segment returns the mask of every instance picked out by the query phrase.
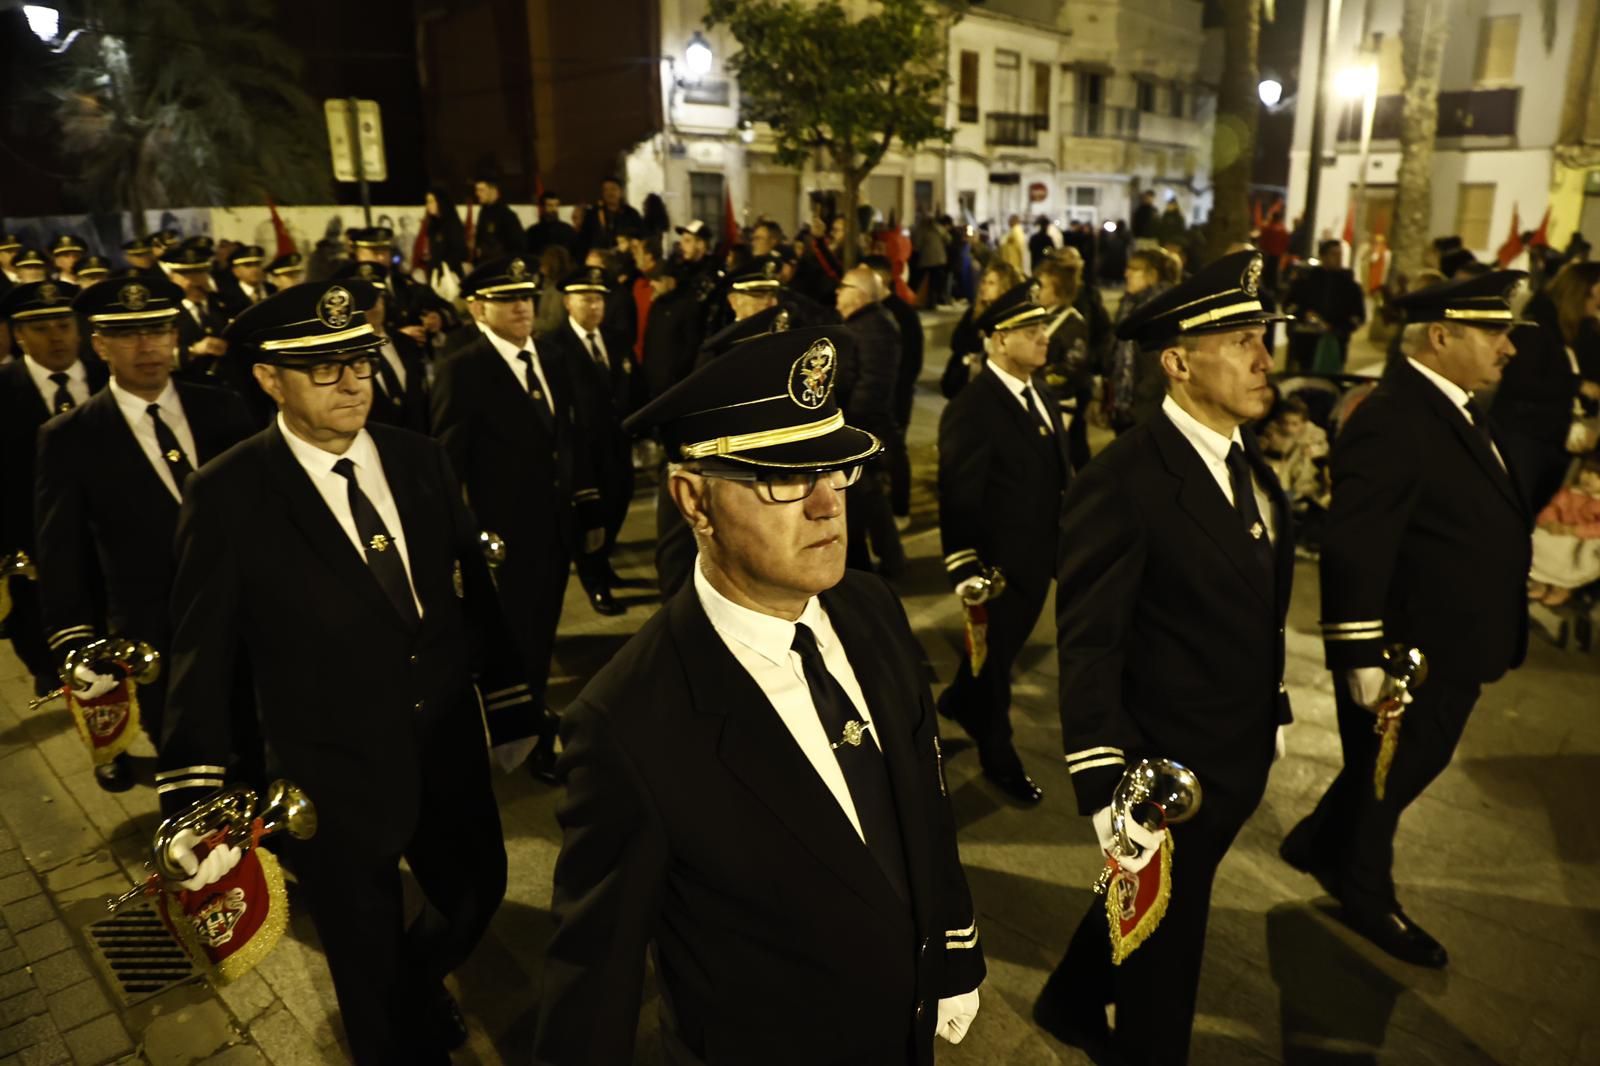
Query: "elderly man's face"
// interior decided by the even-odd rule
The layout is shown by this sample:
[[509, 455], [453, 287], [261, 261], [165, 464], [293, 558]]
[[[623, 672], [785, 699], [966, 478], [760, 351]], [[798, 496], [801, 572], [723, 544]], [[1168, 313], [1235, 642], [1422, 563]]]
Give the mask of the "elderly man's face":
[[1198, 335], [1186, 346], [1170, 348], [1163, 352], [1163, 365], [1169, 375], [1185, 392], [1199, 412], [1216, 421], [1238, 425], [1264, 418], [1273, 403], [1273, 393], [1267, 377], [1272, 365], [1271, 355], [1264, 345], [1265, 327], [1256, 326]]
[[1442, 375], [1467, 391], [1491, 388], [1499, 383], [1504, 366], [1516, 353], [1508, 328], [1485, 329], [1470, 326], [1438, 324], [1429, 329], [1429, 336]]
[[603, 294], [590, 292], [567, 293], [562, 300], [570, 318], [580, 329], [586, 332], [597, 330], [604, 318], [605, 306], [605, 298]]
[[278, 406], [291, 430], [305, 441], [341, 452], [365, 425], [372, 403], [372, 379], [358, 377], [353, 364], [344, 367], [338, 381], [330, 385], [317, 385], [306, 370], [257, 363], [253, 370], [257, 381]]
[[80, 332], [77, 318], [73, 315], [61, 315], [30, 321], [14, 321], [12, 325], [17, 339], [26, 355], [52, 372], [65, 371], [77, 361], [80, 344]]
[[[844, 576], [846, 548], [845, 490], [833, 487], [824, 475], [809, 496], [795, 503], [773, 503], [758, 484], [712, 478], [681, 472], [673, 477], [689, 481], [687, 486], [674, 486], [674, 496], [695, 531], [709, 562], [750, 599], [766, 604], [801, 602], [837, 584]], [[687, 499], [697, 503], [685, 508]]]

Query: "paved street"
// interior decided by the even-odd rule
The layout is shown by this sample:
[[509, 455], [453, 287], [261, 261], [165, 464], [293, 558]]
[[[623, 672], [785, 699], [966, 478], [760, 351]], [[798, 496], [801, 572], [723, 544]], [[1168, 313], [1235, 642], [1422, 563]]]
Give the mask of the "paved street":
[[[1402, 822], [1396, 876], [1406, 910], [1449, 947], [1453, 963], [1445, 973], [1424, 972], [1384, 957], [1340, 925], [1314, 882], [1282, 865], [1275, 852], [1283, 833], [1314, 801], [1339, 766], [1329, 675], [1322, 668], [1315, 566], [1300, 563], [1290, 623], [1288, 681], [1297, 717], [1265, 800], [1219, 873], [1192, 1061], [1198, 1064], [1595, 1064], [1600, 1055], [1600, 830], [1590, 818], [1588, 789], [1600, 780], [1600, 655], [1560, 650], [1536, 635], [1527, 666], [1485, 691], [1455, 762]], [[57, 706], [27, 711], [27, 685], [7, 645], [0, 653], [0, 1055], [3, 1062], [306, 1063], [343, 1061], [331, 987], [303, 913], [278, 949], [252, 975], [219, 993], [194, 980], [124, 1011], [83, 947], [82, 926], [99, 915], [99, 900], [128, 886], [157, 821], [149, 785], [116, 797], [98, 791], [66, 713]], [[1044, 618], [1018, 665], [1016, 743], [1047, 797], [1037, 810], [1013, 808], [979, 777], [972, 750], [952, 739], [946, 764], [990, 971], [980, 1014], [964, 1045], [941, 1048], [941, 1064], [1085, 1062], [1035, 1029], [1027, 1017], [1033, 997], [1085, 908], [1099, 861], [1087, 821], [1077, 817], [1060, 752], [1052, 619]], [[555, 792], [520, 773], [498, 779], [511, 871], [509, 893], [486, 942], [453, 983], [474, 1030], [461, 1063], [524, 1062], [528, 1055], [556, 849]], [[938, 676], [952, 676], [961, 624], [940, 563], [932, 486], [945, 320], [930, 324], [929, 357], [911, 440], [917, 479], [908, 574], [897, 584]], [[622, 619], [604, 619], [590, 611], [573, 581], [559, 647], [552, 701], [562, 707], [655, 608], [652, 598], [634, 592]], [[651, 575], [651, 492], [643, 485], [616, 561], [625, 576]], [[652, 1061], [653, 1004], [641, 1017], [641, 1061]]]

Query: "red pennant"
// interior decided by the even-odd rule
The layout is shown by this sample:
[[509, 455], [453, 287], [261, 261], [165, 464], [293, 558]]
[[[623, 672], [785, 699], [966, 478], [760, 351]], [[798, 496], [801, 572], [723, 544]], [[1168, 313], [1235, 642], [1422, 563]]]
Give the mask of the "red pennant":
[[295, 242], [286, 225], [279, 214], [273, 198], [269, 194], [267, 201], [272, 224], [274, 229], [277, 247], [276, 256], [282, 256], [287, 255], [297, 250]]
[[235, 980], [254, 967], [276, 944], [287, 925], [288, 909], [282, 874], [274, 855], [258, 847], [252, 847], [226, 875], [202, 889], [163, 893], [162, 918], [197, 962], [204, 964], [225, 982]]
[[1518, 206], [1514, 203], [1510, 232], [1506, 240], [1497, 251], [1496, 258], [1498, 266], [1503, 269], [1523, 251], [1523, 243], [1520, 234], [1520, 222]]
[[1529, 242], [1530, 246], [1548, 247], [1548, 227], [1550, 219], [1550, 209], [1548, 205], [1538, 228]]

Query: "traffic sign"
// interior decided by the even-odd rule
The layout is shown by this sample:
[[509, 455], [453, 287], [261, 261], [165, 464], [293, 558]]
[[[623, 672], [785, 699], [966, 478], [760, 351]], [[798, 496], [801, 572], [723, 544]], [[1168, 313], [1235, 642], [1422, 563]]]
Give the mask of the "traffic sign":
[[387, 180], [387, 171], [379, 106], [376, 101], [350, 98], [326, 99], [324, 108], [335, 180], [350, 182]]

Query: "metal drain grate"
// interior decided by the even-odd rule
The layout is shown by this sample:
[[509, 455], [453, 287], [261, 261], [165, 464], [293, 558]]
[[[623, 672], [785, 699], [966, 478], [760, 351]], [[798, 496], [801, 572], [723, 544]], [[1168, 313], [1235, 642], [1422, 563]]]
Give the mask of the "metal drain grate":
[[187, 954], [162, 922], [151, 902], [126, 907], [117, 913], [89, 924], [85, 930], [87, 941], [112, 986], [120, 995], [125, 1005], [134, 1005], [194, 976], [196, 972]]

